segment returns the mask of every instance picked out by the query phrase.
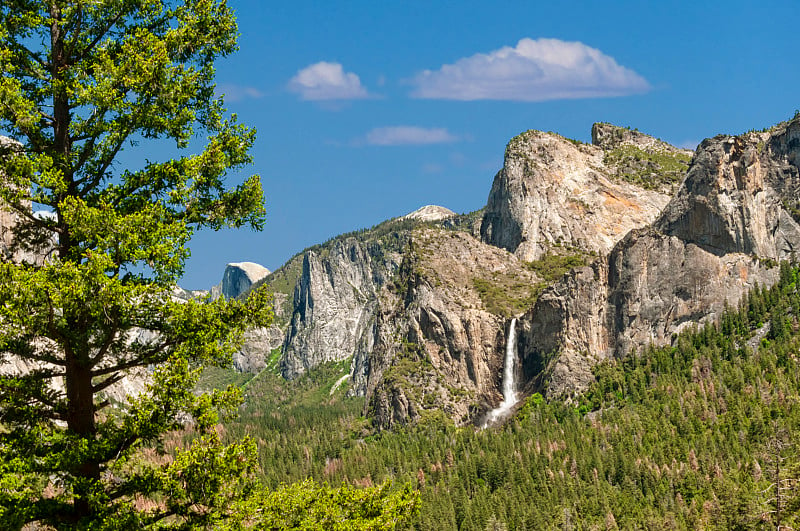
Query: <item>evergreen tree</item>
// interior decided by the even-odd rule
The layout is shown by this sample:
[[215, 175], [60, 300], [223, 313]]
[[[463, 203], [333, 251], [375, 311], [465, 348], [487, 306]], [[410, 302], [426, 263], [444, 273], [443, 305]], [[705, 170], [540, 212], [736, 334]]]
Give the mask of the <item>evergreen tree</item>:
[[[197, 396], [192, 393], [200, 363], [227, 363], [245, 325], [268, 325], [272, 315], [264, 293], [255, 293], [248, 301], [176, 302], [171, 295], [189, 254], [186, 244], [195, 229], [249, 226], [260, 230], [265, 212], [259, 177], [253, 176], [234, 188], [225, 185], [227, 171], [249, 164], [254, 132], [226, 116], [221, 99], [214, 92], [214, 60], [235, 51], [237, 30], [232, 10], [221, 0], [6, 0], [0, 6], [0, 130], [22, 143], [4, 143], [0, 158], [0, 199], [19, 220], [10, 250], [20, 256], [47, 251], [47, 259], [16, 263], [5, 257], [0, 267], [0, 352], [34, 367], [24, 375], [0, 377], [0, 518], [7, 529], [35, 521], [61, 528], [143, 528], [156, 523], [187, 527], [213, 524], [224, 518], [230, 501], [247, 494], [254, 469], [255, 446], [247, 440], [223, 447], [213, 429], [219, 412], [236, 403], [234, 391]], [[182, 428], [186, 418], [193, 418], [199, 437], [161, 467], [139, 456], [144, 447], [157, 448], [167, 432]], [[118, 409], [107, 408], [104, 392], [131, 371], [156, 366], [147, 392]], [[120, 152], [149, 140], [174, 143], [182, 156], [163, 162], [148, 161], [140, 169], [120, 167]], [[191, 155], [187, 149], [194, 134], [207, 141]], [[43, 205], [52, 215], [32, 216], [31, 204]]]

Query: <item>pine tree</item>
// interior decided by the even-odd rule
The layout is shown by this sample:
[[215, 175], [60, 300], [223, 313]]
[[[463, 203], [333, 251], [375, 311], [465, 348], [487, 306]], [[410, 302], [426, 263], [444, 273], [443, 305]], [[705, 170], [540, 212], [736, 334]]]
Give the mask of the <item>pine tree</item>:
[[[233, 13], [223, 0], [8, 0], [0, 5], [0, 129], [22, 143], [5, 142], [0, 153], [0, 200], [19, 220], [8, 252], [20, 257], [47, 251], [47, 258], [18, 263], [5, 258], [0, 266], [0, 352], [33, 368], [27, 374], [0, 378], [0, 520], [11, 529], [36, 520], [62, 529], [94, 527], [143, 528], [156, 522], [206, 526], [224, 517], [230, 500], [246, 493], [255, 465], [253, 443], [246, 441], [223, 447], [214, 430], [220, 410], [230, 409], [236, 402], [235, 392], [196, 396], [191, 392], [202, 363], [227, 363], [244, 326], [268, 324], [272, 315], [265, 294], [258, 292], [246, 301], [176, 302], [171, 293], [183, 271], [189, 238], [197, 228], [262, 227], [264, 210], [260, 179], [254, 175], [233, 189], [226, 185], [226, 172], [247, 165], [255, 133], [228, 117], [214, 90], [214, 60], [235, 51], [237, 30]], [[198, 434], [196, 442], [161, 467], [140, 458], [142, 448], [158, 448], [166, 433], [183, 427], [186, 418], [192, 418]], [[103, 393], [132, 370], [156, 367], [147, 392], [117, 409], [109, 408]], [[181, 156], [164, 162], [148, 161], [141, 169], [121, 167], [119, 153], [150, 140], [173, 143]], [[206, 140], [195, 154], [187, 149], [194, 134]], [[42, 205], [51, 215], [32, 216], [31, 204]]]

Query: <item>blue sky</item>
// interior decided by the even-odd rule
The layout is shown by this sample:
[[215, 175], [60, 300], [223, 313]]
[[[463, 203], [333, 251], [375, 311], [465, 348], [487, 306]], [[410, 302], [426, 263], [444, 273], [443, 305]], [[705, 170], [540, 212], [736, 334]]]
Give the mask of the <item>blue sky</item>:
[[246, 230], [198, 233], [191, 242], [192, 253], [182, 285], [196, 290], [218, 283], [227, 262], [254, 261], [274, 270], [301, 249], [344, 232], [370, 226], [428, 204], [438, 204], [462, 213], [483, 207], [509, 138], [528, 129], [550, 130], [588, 142], [592, 122], [605, 121], [636, 128], [678, 145], [692, 147], [705, 137], [765, 127], [792, 116], [800, 106], [800, 71], [796, 57], [800, 5], [795, 1], [727, 2], [563, 2], [303, 1], [228, 0], [239, 16], [240, 52], [218, 63], [218, 89], [225, 93], [228, 109], [259, 132], [250, 173], [261, 174], [268, 208], [267, 226], [260, 234]]

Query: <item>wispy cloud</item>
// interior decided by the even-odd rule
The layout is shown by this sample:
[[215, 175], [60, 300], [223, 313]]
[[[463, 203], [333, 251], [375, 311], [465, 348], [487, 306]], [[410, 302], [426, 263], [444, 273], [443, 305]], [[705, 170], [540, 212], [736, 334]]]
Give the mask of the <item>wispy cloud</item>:
[[369, 93], [361, 83], [359, 76], [351, 72], [345, 72], [343, 67], [340, 63], [323, 61], [311, 65], [299, 70], [295, 76], [291, 78], [288, 84], [289, 90], [298, 94], [302, 100], [317, 101], [358, 99], [370, 97]]
[[254, 87], [232, 84], [222, 84], [217, 87], [217, 93], [222, 94], [228, 102], [236, 102], [248, 99], [258, 99], [264, 97], [264, 95], [261, 91]]
[[434, 71], [426, 70], [416, 75], [411, 81], [416, 87], [411, 93], [412, 97], [433, 99], [537, 101], [565, 99], [618, 96], [645, 92], [650, 89], [649, 83], [634, 71], [620, 65], [611, 57], [580, 42], [567, 42], [555, 39], [534, 39], [524, 38], [519, 41], [515, 47], [504, 47], [486, 54], [480, 53], [458, 60], [452, 64], [446, 64]]
[[443, 172], [445, 168], [442, 164], [436, 163], [424, 163], [421, 168], [422, 172], [428, 174], [438, 174]]
[[413, 145], [420, 145], [450, 143], [458, 141], [459, 137], [455, 136], [444, 128], [427, 128], [415, 126], [393, 126], [391, 127], [381, 127], [375, 128], [367, 133], [361, 143], [365, 143], [369, 145], [384, 146]]

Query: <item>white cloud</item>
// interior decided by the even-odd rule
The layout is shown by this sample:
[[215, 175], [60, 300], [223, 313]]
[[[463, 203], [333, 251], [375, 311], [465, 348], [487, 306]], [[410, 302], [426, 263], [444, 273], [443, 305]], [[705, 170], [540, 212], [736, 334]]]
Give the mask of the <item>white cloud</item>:
[[555, 39], [534, 39], [524, 38], [519, 41], [515, 47], [504, 47], [486, 54], [479, 53], [442, 66], [437, 71], [425, 70], [411, 80], [416, 87], [411, 96], [418, 98], [464, 100], [501, 100], [526, 101], [617, 96], [645, 92], [650, 88], [648, 82], [635, 72], [618, 64], [613, 58], [580, 42], [567, 42]]
[[351, 72], [345, 72], [340, 63], [322, 61], [302, 69], [288, 82], [288, 89], [300, 95], [300, 99], [315, 101], [353, 99], [357, 99], [369, 97], [367, 90], [361, 84], [359, 76]]
[[364, 140], [366, 144], [382, 146], [411, 145], [416, 145], [450, 143], [460, 139], [443, 128], [426, 128], [414, 126], [394, 126], [392, 127], [381, 127], [373, 129], [367, 133]]
[[258, 99], [263, 97], [264, 95], [261, 91], [254, 87], [231, 84], [222, 84], [217, 87], [217, 92], [223, 95], [228, 102], [236, 102], [248, 99]]

